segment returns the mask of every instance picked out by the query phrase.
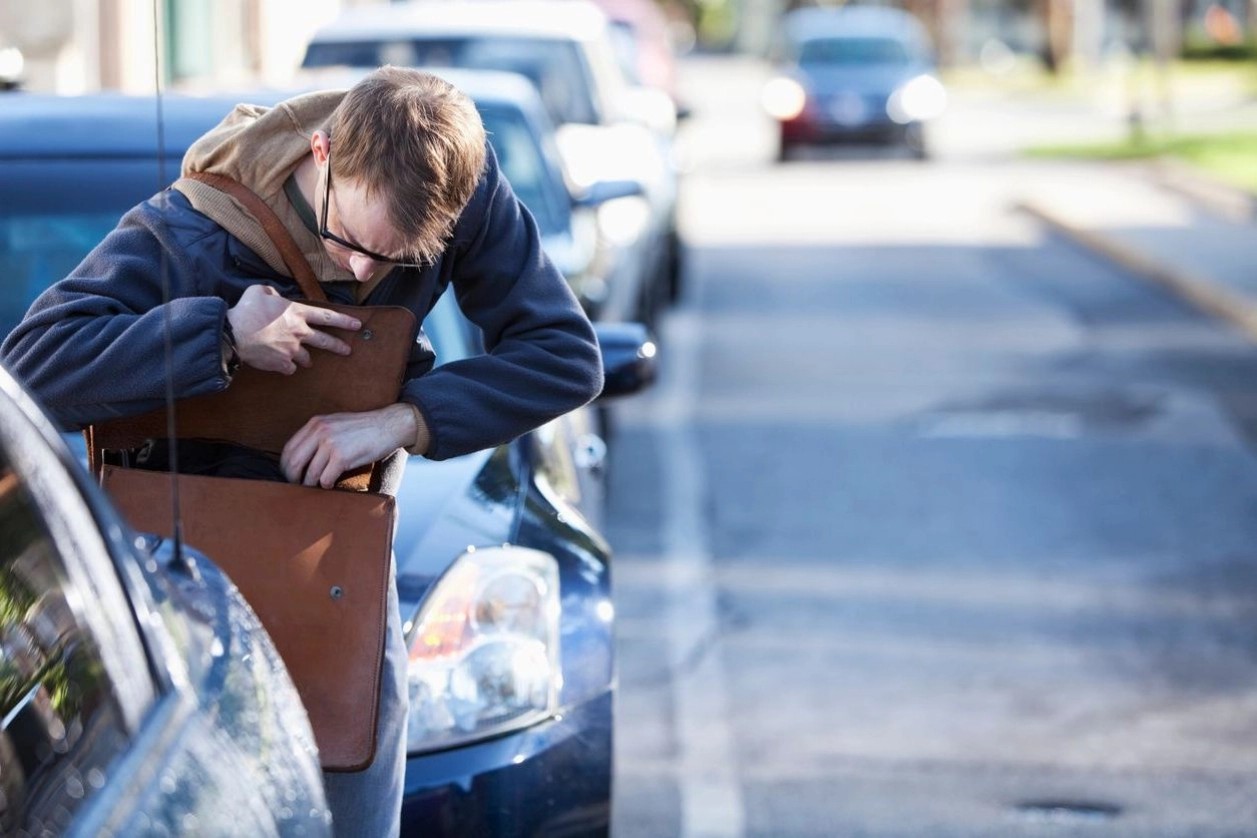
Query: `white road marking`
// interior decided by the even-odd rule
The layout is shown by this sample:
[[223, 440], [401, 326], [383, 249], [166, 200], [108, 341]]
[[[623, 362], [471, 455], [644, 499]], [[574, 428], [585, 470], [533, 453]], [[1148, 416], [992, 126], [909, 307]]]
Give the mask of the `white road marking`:
[[703, 512], [704, 474], [693, 424], [694, 402], [699, 382], [700, 321], [694, 314], [678, 309], [665, 325], [662, 346], [670, 356], [664, 366], [655, 407], [672, 420], [660, 428], [664, 506], [664, 581], [668, 596], [667, 627], [678, 754], [683, 838], [739, 838], [745, 833], [745, 814], [728, 720], [726, 684], [707, 527]]

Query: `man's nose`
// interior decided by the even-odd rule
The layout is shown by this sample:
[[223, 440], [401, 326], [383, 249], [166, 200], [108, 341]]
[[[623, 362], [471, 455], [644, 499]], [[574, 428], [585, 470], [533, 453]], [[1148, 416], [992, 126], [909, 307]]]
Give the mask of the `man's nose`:
[[351, 271], [358, 282], [365, 282], [369, 281], [380, 265], [374, 260], [367, 256], [355, 253], [351, 254], [349, 262]]

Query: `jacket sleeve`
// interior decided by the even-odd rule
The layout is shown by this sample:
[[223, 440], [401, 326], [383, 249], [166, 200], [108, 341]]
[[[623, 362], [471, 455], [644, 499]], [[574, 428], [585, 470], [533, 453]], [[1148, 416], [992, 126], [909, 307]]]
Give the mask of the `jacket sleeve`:
[[431, 435], [427, 457], [440, 460], [503, 443], [591, 401], [602, 391], [603, 379], [601, 357], [593, 329], [562, 275], [543, 253], [535, 221], [514, 195], [489, 148], [485, 172], [455, 231], [451, 282], [462, 310], [483, 331], [487, 354], [446, 364], [406, 384], [402, 398], [420, 408]]
[[[224, 389], [229, 381], [222, 363], [221, 332], [228, 304], [215, 296], [199, 296], [195, 272], [158, 208], [165, 199], [160, 195], [130, 211], [70, 275], [40, 295], [20, 323], [0, 345], [0, 359], [63, 426], [81, 426], [109, 418], [145, 412], [164, 403], [167, 373], [166, 324], [169, 320], [174, 392], [178, 398]], [[169, 286], [170, 302], [163, 304], [163, 274]]]

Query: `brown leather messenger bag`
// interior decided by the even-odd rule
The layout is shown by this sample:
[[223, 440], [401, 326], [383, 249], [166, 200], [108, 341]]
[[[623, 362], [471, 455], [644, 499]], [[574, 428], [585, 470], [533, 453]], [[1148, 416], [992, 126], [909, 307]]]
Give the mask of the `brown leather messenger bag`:
[[[373, 761], [385, 636], [386, 603], [396, 511], [393, 497], [378, 492], [382, 469], [379, 462], [344, 477], [333, 491], [278, 482], [198, 475], [178, 475], [184, 541], [209, 556], [234, 582], [264, 624], [292, 676], [307, 711], [325, 771], [357, 771]], [[363, 323], [359, 332], [333, 331], [352, 346], [348, 357], [312, 348], [312, 365], [288, 376], [241, 366], [226, 391], [180, 400], [176, 407], [177, 439], [232, 443], [277, 456], [289, 438], [315, 415], [374, 410], [397, 402], [417, 327], [413, 313], [401, 307], [359, 307], [330, 304], [300, 250], [276, 215], [258, 196], [232, 179], [199, 172], [189, 176], [233, 196], [263, 225], [309, 302], [351, 314]], [[125, 519], [137, 530], [171, 537], [171, 478], [168, 473], [105, 464], [105, 451], [129, 451], [166, 437], [165, 409], [142, 415], [99, 423], [85, 430], [90, 464]]]

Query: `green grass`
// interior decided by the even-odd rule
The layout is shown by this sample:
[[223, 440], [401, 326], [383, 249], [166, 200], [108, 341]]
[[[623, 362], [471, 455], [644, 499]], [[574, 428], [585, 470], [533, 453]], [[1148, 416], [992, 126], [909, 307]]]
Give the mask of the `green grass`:
[[1151, 136], [1139, 141], [1131, 140], [1109, 143], [1033, 147], [1027, 150], [1027, 154], [1037, 157], [1063, 157], [1100, 160], [1129, 160], [1171, 157], [1192, 165], [1227, 183], [1252, 191], [1257, 192], [1257, 130], [1209, 135], [1183, 135], [1163, 137]]

